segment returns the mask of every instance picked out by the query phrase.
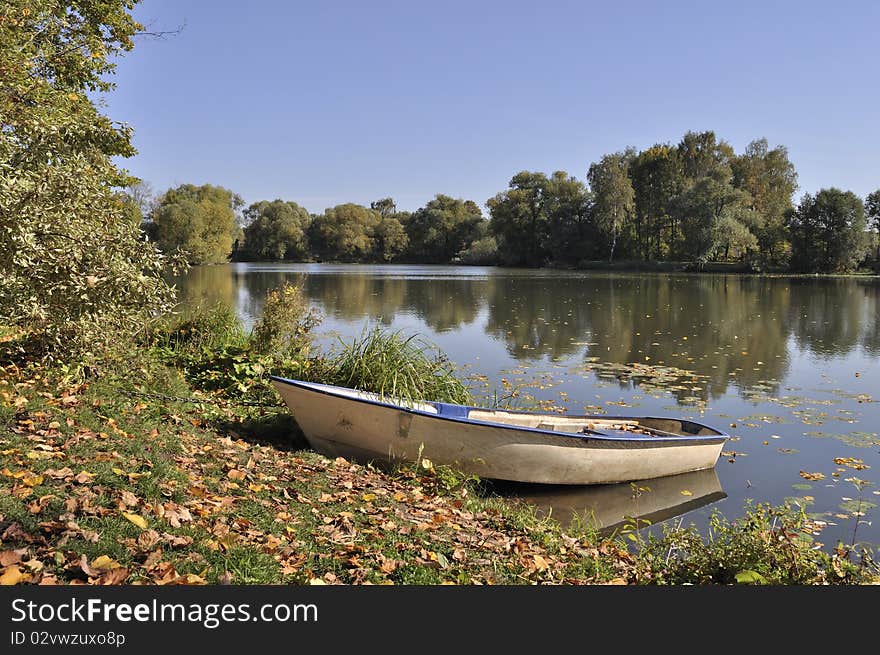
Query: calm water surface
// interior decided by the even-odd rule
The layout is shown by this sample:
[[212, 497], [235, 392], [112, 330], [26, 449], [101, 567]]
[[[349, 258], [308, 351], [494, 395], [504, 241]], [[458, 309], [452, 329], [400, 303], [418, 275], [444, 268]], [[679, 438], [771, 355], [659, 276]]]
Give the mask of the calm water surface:
[[746, 503], [796, 501], [827, 526], [817, 538], [827, 545], [854, 540], [880, 544], [880, 479], [880, 281], [868, 279], [761, 278], [744, 276], [570, 272], [445, 266], [403, 266], [233, 264], [192, 269], [179, 283], [185, 304], [224, 302], [233, 305], [247, 325], [260, 315], [267, 291], [286, 280], [302, 282], [310, 301], [324, 313], [321, 341], [328, 347], [375, 324], [425, 336], [472, 376], [476, 394], [505, 396], [515, 392], [514, 406], [560, 408], [573, 413], [662, 414], [691, 418], [726, 430], [734, 436], [713, 472], [644, 483], [649, 489], [634, 498], [630, 485], [566, 490], [513, 486], [502, 491], [524, 497], [563, 520], [586, 513], [608, 528], [627, 515], [643, 514], [655, 522], [677, 516], [703, 527], [713, 508], [732, 518], [740, 515]]

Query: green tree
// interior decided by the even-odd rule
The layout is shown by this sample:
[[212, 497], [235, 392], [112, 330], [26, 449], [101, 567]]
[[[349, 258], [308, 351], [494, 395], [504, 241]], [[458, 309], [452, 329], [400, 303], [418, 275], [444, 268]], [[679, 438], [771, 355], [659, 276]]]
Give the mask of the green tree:
[[593, 195], [593, 219], [597, 227], [609, 242], [608, 261], [613, 261], [618, 239], [630, 222], [635, 211], [635, 194], [629, 175], [629, 168], [635, 152], [629, 149], [627, 151], [606, 155], [590, 166], [587, 176]]
[[792, 267], [796, 270], [807, 272], [834, 273], [853, 271], [865, 257], [868, 243], [866, 232], [865, 207], [860, 198], [852, 192], [831, 188], [821, 190], [814, 196], [806, 193], [795, 211], [790, 214], [789, 225], [792, 244]]
[[375, 246], [374, 259], [380, 262], [387, 263], [393, 261], [406, 251], [409, 241], [408, 237], [403, 225], [394, 214], [390, 216], [383, 216], [374, 229], [374, 242]]
[[880, 231], [880, 189], [878, 189], [868, 195], [865, 201], [865, 210], [866, 218], [869, 222], [869, 224], [872, 229]]
[[709, 177], [718, 181], [728, 181], [732, 176], [732, 165], [735, 158], [735, 153], [732, 147], [726, 142], [718, 139], [713, 131], [707, 131], [698, 133], [690, 131], [684, 135], [677, 148], [678, 157], [681, 163], [684, 176], [692, 180], [698, 180], [705, 177]]
[[548, 261], [550, 255], [549, 228], [550, 219], [548, 214], [547, 197], [548, 179], [544, 173], [523, 171], [517, 174], [511, 179], [508, 190], [500, 193], [486, 202], [490, 212], [491, 230], [497, 244], [499, 257], [503, 263], [510, 265], [541, 266]]
[[[737, 235], [737, 246], [744, 246], [752, 242], [741, 230], [748, 230], [743, 221], [748, 219], [747, 210], [748, 195], [743, 191], [735, 188], [726, 181], [716, 179], [710, 176], [705, 176], [694, 183], [671, 202], [670, 210], [681, 225], [681, 234], [683, 238], [681, 253], [688, 260], [703, 263], [718, 257], [719, 253], [726, 250], [729, 254], [731, 242], [725, 234], [732, 236]], [[725, 223], [721, 226], [717, 225], [723, 218]], [[719, 237], [724, 243], [718, 242]]]
[[582, 182], [562, 171], [556, 171], [548, 181], [546, 188], [546, 212], [548, 217], [547, 234], [551, 260], [557, 263], [572, 265], [587, 259], [593, 259], [597, 252], [599, 236], [594, 224], [592, 195]]
[[221, 263], [228, 260], [239, 230], [235, 212], [243, 204], [240, 197], [227, 189], [217, 186], [184, 184], [165, 192], [158, 200], [157, 206], [153, 213], [153, 222], [158, 245], [165, 252], [183, 251], [191, 264]]
[[307, 234], [312, 219], [308, 212], [295, 202], [277, 199], [273, 201], [260, 201], [252, 204], [243, 212], [246, 225], [244, 229], [245, 257], [257, 259], [301, 261], [308, 258], [309, 250]]
[[[671, 201], [686, 187], [682, 163], [677, 149], [665, 144], [656, 144], [631, 159], [629, 173], [634, 193], [635, 213], [631, 239], [625, 240], [634, 242], [635, 247], [627, 256], [640, 255], [643, 260], [663, 257], [663, 245], [666, 244], [666, 257], [674, 258], [678, 253], [679, 228], [676, 217], [670, 210]], [[664, 239], [664, 229], [668, 230], [668, 236]]]
[[101, 95], [114, 87], [105, 77], [115, 71], [115, 59], [133, 47], [132, 37], [142, 28], [129, 13], [135, 2], [127, 0], [77, 1], [41, 0], [5, 0], [0, 7], [0, 322], [26, 331], [46, 344], [43, 352], [58, 357], [85, 352], [97, 353], [142, 327], [147, 320], [170, 306], [174, 292], [161, 278], [165, 263], [160, 253], [144, 239], [118, 191], [135, 180], [113, 164], [112, 157], [134, 155], [130, 130], [113, 122], [98, 110]]
[[875, 253], [875, 267], [880, 266], [880, 189], [878, 189], [868, 195], [865, 201], [865, 208], [866, 218], [868, 225], [874, 232], [872, 240], [875, 245], [874, 251]]
[[475, 202], [438, 194], [423, 207], [415, 211], [406, 222], [406, 230], [409, 241], [409, 256], [416, 261], [431, 263], [448, 263], [471, 244], [483, 219], [481, 211]]
[[752, 215], [754, 211], [741, 204], [736, 204], [724, 208], [713, 224], [711, 236], [712, 246], [711, 244], [712, 257], [726, 261], [747, 259], [752, 251], [756, 250], [758, 246], [758, 240], [747, 225], [755, 222]]
[[357, 204], [347, 203], [328, 209], [313, 220], [309, 234], [313, 250], [321, 260], [328, 261], [355, 262], [364, 262], [373, 260], [376, 255], [376, 247], [375, 236], [377, 228], [383, 219], [379, 212]]
[[390, 196], [370, 203], [370, 208], [377, 212], [384, 217], [391, 217], [397, 215], [397, 209], [395, 201]]
[[755, 223], [751, 228], [757, 239], [758, 248], [764, 263], [773, 263], [778, 261], [783, 252], [787, 236], [786, 227], [786, 217], [792, 206], [792, 197], [797, 188], [797, 174], [793, 165], [789, 160], [787, 149], [782, 145], [770, 150], [767, 140], [763, 138], [750, 143], [743, 154], [734, 158], [732, 162], [733, 184], [749, 193], [751, 200], [751, 207], [755, 213]]

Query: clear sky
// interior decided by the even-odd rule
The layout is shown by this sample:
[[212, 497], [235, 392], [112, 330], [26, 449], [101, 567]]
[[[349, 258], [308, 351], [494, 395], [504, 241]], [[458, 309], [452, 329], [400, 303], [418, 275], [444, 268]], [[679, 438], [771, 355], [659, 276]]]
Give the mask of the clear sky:
[[116, 90], [106, 98], [110, 116], [133, 126], [139, 155], [123, 164], [159, 191], [185, 182], [221, 184], [239, 193], [248, 202], [278, 198], [295, 201], [314, 213], [343, 202], [363, 203], [391, 195], [402, 209], [417, 209], [439, 192], [484, 203], [521, 170], [565, 170], [583, 180], [591, 161], [629, 145], [643, 148], [657, 142], [676, 143], [685, 131], [712, 129], [740, 152], [749, 141], [761, 137], [786, 146], [799, 174], [799, 195], [835, 185], [863, 196], [880, 186], [880, 50], [877, 31], [880, 1], [651, 2], [643, 1], [424, 1], [143, 0], [134, 15], [151, 30], [171, 30], [185, 23], [181, 33], [161, 40], [142, 39], [119, 63]]

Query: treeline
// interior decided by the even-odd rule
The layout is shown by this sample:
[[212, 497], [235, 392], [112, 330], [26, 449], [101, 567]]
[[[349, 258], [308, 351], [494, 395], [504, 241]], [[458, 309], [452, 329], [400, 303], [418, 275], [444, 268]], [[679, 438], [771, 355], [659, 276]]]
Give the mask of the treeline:
[[686, 133], [677, 145], [657, 144], [639, 152], [632, 148], [604, 156], [589, 167], [583, 180], [559, 170], [551, 175], [523, 170], [512, 178], [507, 189], [487, 200], [488, 219], [475, 202], [440, 194], [414, 212], [398, 211], [392, 198], [383, 198], [365, 206], [347, 203], [313, 215], [291, 200], [258, 201], [245, 208], [239, 196], [222, 187], [182, 185], [154, 199], [141, 188], [132, 189], [130, 197], [143, 213], [145, 229], [163, 250], [184, 249], [194, 264], [235, 260], [499, 264], [513, 266], [585, 266], [600, 261], [711, 263], [736, 261], [754, 270], [788, 270], [804, 272], [848, 272], [866, 264], [877, 265], [880, 222], [880, 189], [863, 200], [852, 192], [831, 188], [803, 196], [796, 206], [793, 202], [798, 177], [784, 146], [770, 148], [765, 138], [751, 142], [740, 155], [711, 131]]

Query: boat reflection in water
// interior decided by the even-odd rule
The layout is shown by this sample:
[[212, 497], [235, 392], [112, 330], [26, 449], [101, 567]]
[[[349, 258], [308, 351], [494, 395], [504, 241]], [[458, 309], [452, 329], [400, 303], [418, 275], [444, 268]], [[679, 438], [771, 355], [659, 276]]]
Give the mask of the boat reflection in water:
[[676, 517], [718, 501], [727, 497], [713, 468], [676, 475], [628, 483], [580, 486], [534, 485], [515, 483], [493, 483], [488, 490], [492, 493], [512, 499], [520, 499], [535, 506], [539, 515], [553, 517], [565, 526], [577, 522], [594, 527], [604, 534], [609, 534], [638, 518], [639, 528]]

